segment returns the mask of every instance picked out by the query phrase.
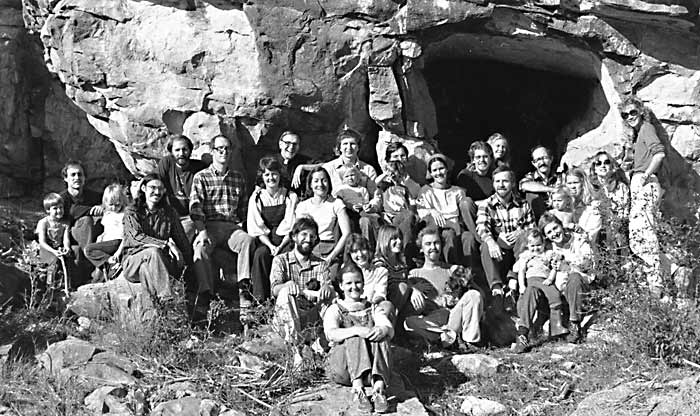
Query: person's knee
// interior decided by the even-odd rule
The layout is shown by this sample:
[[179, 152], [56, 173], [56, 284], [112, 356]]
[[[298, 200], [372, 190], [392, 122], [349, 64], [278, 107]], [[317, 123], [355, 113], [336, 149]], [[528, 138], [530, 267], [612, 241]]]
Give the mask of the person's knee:
[[462, 299], [463, 303], [476, 306], [480, 306], [483, 302], [483, 298], [481, 294], [478, 290], [475, 290], [471, 289], [473, 290], [469, 290], [462, 296], [461, 301]]

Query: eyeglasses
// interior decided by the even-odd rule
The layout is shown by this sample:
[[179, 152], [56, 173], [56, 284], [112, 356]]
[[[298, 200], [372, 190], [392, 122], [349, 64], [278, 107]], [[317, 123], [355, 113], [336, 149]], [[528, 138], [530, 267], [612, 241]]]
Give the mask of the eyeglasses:
[[610, 166], [612, 163], [610, 159], [605, 159], [599, 160], [601, 159], [594, 161], [594, 166], [599, 166], [603, 165]]
[[631, 117], [636, 117], [640, 115], [639, 111], [635, 109], [633, 109], [627, 112], [621, 112], [621, 115], [623, 119], [627, 119]]
[[164, 186], [148, 185], [145, 187], [150, 191], [161, 190], [161, 191], [165, 189]]
[[299, 144], [298, 142], [294, 142], [282, 140], [281, 143], [282, 143], [286, 146], [298, 146]]
[[221, 146], [217, 147], [214, 147], [213, 150], [219, 153], [226, 153], [231, 151], [231, 147], [229, 146]]

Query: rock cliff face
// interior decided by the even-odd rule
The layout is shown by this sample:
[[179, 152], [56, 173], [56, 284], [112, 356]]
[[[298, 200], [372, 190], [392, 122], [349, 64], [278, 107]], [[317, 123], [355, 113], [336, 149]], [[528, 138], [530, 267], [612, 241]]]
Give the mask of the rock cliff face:
[[0, 28], [2, 39], [0, 46], [0, 88], [3, 98], [0, 104], [0, 194], [5, 197], [25, 194], [37, 189], [37, 185], [45, 184], [47, 189], [60, 189], [60, 168], [68, 158], [80, 158], [87, 162], [87, 169], [96, 180], [125, 173], [116, 153], [107, 140], [90, 126], [81, 110], [67, 98], [62, 85], [46, 69], [43, 61], [41, 44], [28, 33], [24, 26], [21, 0], [1, 0], [0, 5]]
[[[666, 174], [677, 189], [697, 188], [693, 169], [700, 160], [700, 44], [697, 2], [678, 0], [568, 0], [539, 0], [524, 2], [491, 2], [484, 0], [321, 0], [249, 0], [244, 2], [227, 0], [24, 0], [26, 26], [40, 34], [47, 66], [65, 86], [68, 97], [83, 111], [96, 130], [110, 139], [130, 172], [148, 171], [163, 151], [165, 132], [184, 132], [195, 140], [199, 153], [207, 152], [205, 143], [215, 131], [240, 139], [244, 154], [255, 155], [274, 148], [277, 135], [286, 128], [298, 131], [303, 137], [302, 151], [317, 156], [331, 154], [334, 134], [343, 125], [377, 138], [379, 152], [387, 140], [400, 139], [415, 145], [434, 140], [442, 147], [444, 121], [440, 121], [439, 89], [423, 72], [456, 62], [489, 61], [563, 75], [592, 84], [579, 107], [551, 136], [542, 138], [570, 163], [579, 164], [600, 148], [615, 151], [625, 132], [616, 106], [624, 95], [635, 92], [652, 108], [662, 132], [673, 146]], [[482, 81], [466, 77], [460, 81], [465, 89]], [[464, 149], [470, 141], [484, 137], [464, 137]], [[518, 145], [517, 133], [510, 138]]]

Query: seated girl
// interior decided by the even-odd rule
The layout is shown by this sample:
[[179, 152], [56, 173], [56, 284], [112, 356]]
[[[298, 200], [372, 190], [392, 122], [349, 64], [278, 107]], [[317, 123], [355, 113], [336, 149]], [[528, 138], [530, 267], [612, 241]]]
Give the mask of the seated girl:
[[353, 262], [361, 269], [364, 279], [364, 298], [374, 304], [378, 304], [387, 300], [387, 284], [389, 272], [385, 267], [373, 264], [369, 241], [358, 234], [354, 233], [349, 236], [345, 247], [344, 258], [344, 264]]
[[[393, 314], [393, 307], [387, 300], [375, 306], [363, 297], [364, 289], [364, 281], [362, 272], [358, 266], [351, 262], [343, 265], [340, 272], [341, 278], [340, 285], [345, 298], [338, 300], [327, 309], [323, 321], [324, 332], [328, 340], [333, 344], [328, 357], [328, 374], [330, 379], [339, 384], [353, 386], [353, 400], [361, 411], [370, 412], [373, 404], [376, 413], [388, 413], [386, 390], [391, 374], [391, 362], [389, 342], [393, 336], [393, 328], [389, 317]], [[372, 401], [371, 403], [364, 390], [365, 386], [372, 386]]]
[[120, 256], [123, 250], [123, 223], [124, 213], [128, 204], [128, 199], [125, 188], [121, 185], [117, 184], [113, 184], [106, 187], [103, 194], [102, 204], [104, 212], [101, 221], [104, 230], [102, 234], [98, 236], [95, 243], [87, 244], [84, 250], [86, 258], [96, 267], [95, 273], [93, 281], [102, 281], [116, 277], [121, 270]]

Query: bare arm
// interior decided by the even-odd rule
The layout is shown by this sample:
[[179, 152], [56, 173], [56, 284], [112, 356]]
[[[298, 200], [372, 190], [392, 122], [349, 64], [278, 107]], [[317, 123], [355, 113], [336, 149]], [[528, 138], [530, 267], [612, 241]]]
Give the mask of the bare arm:
[[338, 223], [340, 228], [341, 234], [332, 251], [328, 256], [327, 261], [329, 262], [337, 256], [342, 252], [345, 246], [345, 242], [351, 231], [350, 220], [344, 208], [338, 212], [337, 217]]
[[556, 189], [554, 187], [548, 186], [538, 182], [534, 181], [525, 181], [520, 184], [521, 191], [526, 192], [537, 193], [552, 192]]
[[649, 165], [644, 173], [647, 176], [651, 175], [656, 173], [660, 167], [665, 157], [665, 153], [661, 152], [663, 153], [658, 153], [653, 156], [651, 161]]

